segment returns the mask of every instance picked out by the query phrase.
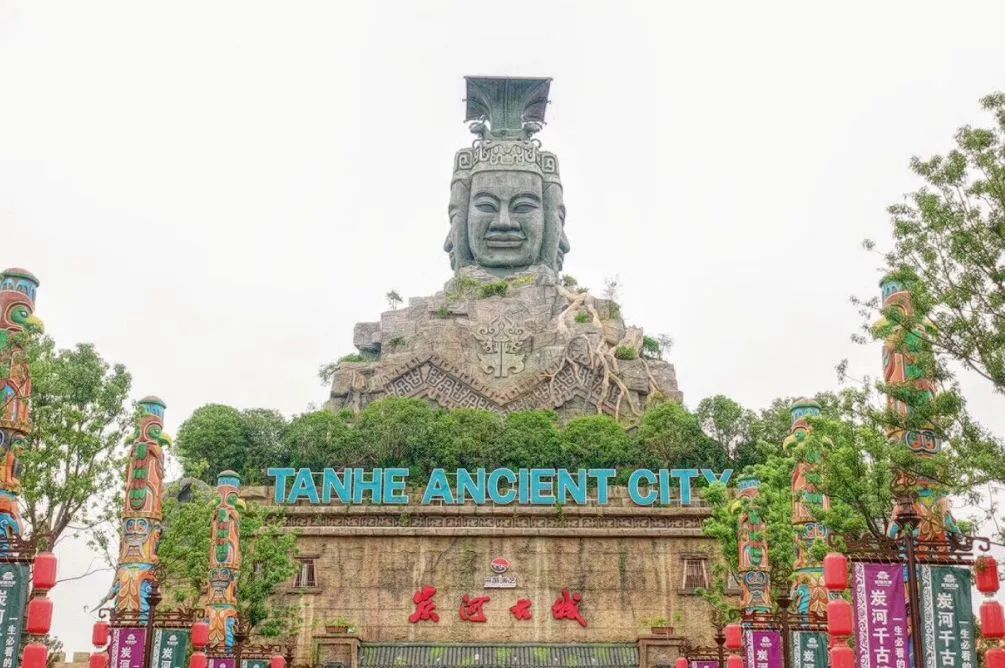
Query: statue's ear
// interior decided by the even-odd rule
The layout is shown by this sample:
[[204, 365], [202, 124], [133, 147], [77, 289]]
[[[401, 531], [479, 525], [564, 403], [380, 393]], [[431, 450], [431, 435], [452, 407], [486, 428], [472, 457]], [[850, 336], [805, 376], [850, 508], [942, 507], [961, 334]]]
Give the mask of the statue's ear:
[[454, 271], [473, 262], [468, 240], [467, 229], [467, 216], [470, 194], [468, 181], [462, 178], [455, 178], [451, 185], [451, 194], [448, 212], [450, 223], [450, 228], [443, 247], [450, 257], [451, 267]]
[[561, 270], [562, 257], [568, 249], [568, 242], [564, 232], [564, 226], [565, 210], [562, 186], [558, 183], [544, 183], [543, 198], [545, 225], [539, 262], [548, 266], [556, 271]]

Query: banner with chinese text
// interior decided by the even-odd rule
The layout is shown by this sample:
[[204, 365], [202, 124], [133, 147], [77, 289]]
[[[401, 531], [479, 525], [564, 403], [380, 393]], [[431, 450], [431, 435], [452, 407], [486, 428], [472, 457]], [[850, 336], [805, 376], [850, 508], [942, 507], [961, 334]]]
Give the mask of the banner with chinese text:
[[977, 664], [975, 653], [975, 632], [973, 618], [971, 589], [972, 585], [971, 574], [968, 568], [948, 566], [925, 566], [921, 567], [919, 575], [921, 600], [922, 634], [924, 653], [924, 668], [975, 668]]
[[27, 564], [0, 563], [0, 638], [4, 644], [2, 668], [18, 668], [20, 643], [25, 620], [25, 609], [28, 591], [29, 569]]
[[265, 659], [243, 659], [242, 662], [242, 668], [268, 668], [270, 662]]
[[143, 668], [146, 638], [146, 628], [130, 628], [112, 628], [110, 654], [113, 663], [109, 668]]
[[904, 576], [904, 567], [900, 564], [866, 563], [853, 563], [853, 592], [855, 616], [857, 668], [908, 668], [908, 628]]
[[783, 664], [782, 639], [780, 631], [766, 630], [745, 630], [746, 658], [746, 668], [782, 668]]
[[829, 663], [828, 648], [828, 637], [825, 631], [794, 631], [792, 635], [792, 668], [828, 668]]
[[186, 658], [189, 640], [189, 631], [185, 629], [157, 629], [154, 633], [154, 651], [151, 668], [187, 668]]

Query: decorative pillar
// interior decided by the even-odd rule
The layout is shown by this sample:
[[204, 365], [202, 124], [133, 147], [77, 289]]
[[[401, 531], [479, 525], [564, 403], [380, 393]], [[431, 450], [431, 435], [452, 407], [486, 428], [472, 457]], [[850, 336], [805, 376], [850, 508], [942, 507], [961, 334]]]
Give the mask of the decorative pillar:
[[31, 379], [28, 359], [13, 337], [29, 326], [41, 327], [41, 321], [33, 315], [39, 280], [25, 269], [11, 268], [0, 273], [0, 458], [0, 537], [21, 536], [23, 527], [18, 501], [21, 467], [18, 456], [31, 429], [29, 398], [31, 394]]
[[[936, 388], [931, 378], [927, 377], [924, 365], [925, 357], [931, 354], [928, 340], [937, 335], [931, 321], [923, 320], [919, 328], [910, 331], [885, 316], [875, 326], [887, 331], [883, 349], [884, 382], [888, 385], [912, 390], [914, 394], [909, 403], [887, 392], [887, 407], [905, 419], [918, 407], [934, 399]], [[914, 495], [914, 511], [920, 519], [917, 532], [921, 541], [946, 541], [948, 533], [958, 531], [951, 514], [948, 499], [938, 491], [933, 481], [906, 471], [899, 471], [893, 486], [895, 495], [902, 497]], [[934, 429], [927, 428], [911, 431], [894, 424], [887, 431], [888, 440], [905, 444], [916, 458], [923, 460], [932, 458], [941, 447]], [[896, 309], [908, 320], [916, 317], [911, 297], [903, 282], [891, 276], [887, 276], [880, 282], [884, 314]], [[899, 503], [891, 530], [894, 536], [899, 529], [897, 520], [907, 506]]]
[[738, 481], [738, 498], [742, 506], [738, 527], [739, 559], [739, 569], [741, 592], [741, 610], [745, 619], [756, 613], [771, 613], [770, 581], [766, 524], [753, 504], [759, 493], [759, 479], [747, 477]]
[[237, 587], [241, 563], [240, 540], [240, 517], [238, 511], [246, 506], [238, 494], [241, 479], [236, 472], [227, 470], [218, 475], [218, 498], [212, 521], [209, 566], [209, 587], [206, 605], [206, 615], [209, 625], [209, 644], [225, 646], [229, 650], [234, 647], [234, 636], [238, 620], [237, 601]]
[[[794, 564], [794, 581], [790, 595], [795, 604], [794, 613], [822, 617], [826, 614], [828, 596], [823, 580], [823, 568], [811, 555], [810, 549], [817, 538], [826, 541], [828, 530], [814, 516], [814, 511], [830, 509], [829, 499], [817, 490], [815, 468], [820, 459], [820, 451], [807, 449], [793, 471], [791, 486], [792, 504], [792, 519], [795, 529], [796, 556]], [[801, 446], [811, 430], [808, 418], [820, 416], [820, 405], [812, 399], [804, 398], [794, 402], [790, 408], [791, 422], [790, 432], [781, 445], [786, 452]]]
[[162, 494], [164, 471], [164, 448], [170, 444], [170, 439], [162, 432], [165, 404], [158, 397], [149, 396], [139, 400], [139, 412], [127, 469], [119, 560], [114, 589], [116, 595], [115, 610], [119, 613], [146, 615], [149, 610], [149, 597], [158, 563], [157, 548], [161, 534], [163, 517]]

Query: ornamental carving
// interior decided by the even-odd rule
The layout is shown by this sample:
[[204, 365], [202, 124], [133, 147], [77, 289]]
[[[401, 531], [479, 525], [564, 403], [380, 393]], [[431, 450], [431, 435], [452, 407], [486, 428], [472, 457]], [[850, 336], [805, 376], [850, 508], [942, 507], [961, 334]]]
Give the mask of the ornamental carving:
[[488, 325], [477, 329], [473, 336], [479, 343], [483, 352], [479, 355], [482, 371], [496, 378], [506, 378], [512, 373], [518, 373], [524, 370], [525, 366], [524, 362], [525, 356], [524, 344], [528, 337], [526, 330], [514, 324], [507, 318], [502, 316], [495, 319]]

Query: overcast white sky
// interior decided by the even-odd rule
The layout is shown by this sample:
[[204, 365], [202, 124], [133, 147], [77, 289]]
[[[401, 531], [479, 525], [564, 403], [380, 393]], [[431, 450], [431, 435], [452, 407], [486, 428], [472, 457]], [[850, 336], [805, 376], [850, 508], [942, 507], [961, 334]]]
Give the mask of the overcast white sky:
[[[462, 122], [463, 74], [553, 76], [545, 146], [561, 158], [571, 249], [565, 268], [583, 284], [599, 288], [605, 275], [620, 274], [627, 319], [676, 339], [673, 357], [687, 405], [721, 392], [757, 409], [775, 397], [835, 388], [834, 364], [850, 356], [855, 374], [879, 374], [880, 349], [848, 342], [859, 323], [848, 296], [877, 294], [877, 259], [859, 248], [863, 237], [889, 243], [885, 207], [916, 185], [906, 166], [911, 155], [946, 150], [958, 125], [985, 122], [977, 98], [1005, 85], [1005, 4], [998, 2], [673, 3], [663, 2], [175, 2], [0, 0], [0, 264], [25, 266], [41, 278], [37, 312], [61, 346], [93, 341], [107, 359], [126, 364], [134, 376], [134, 398], [153, 393], [165, 398], [170, 432], [207, 401], [296, 413], [327, 396], [315, 376], [318, 365], [352, 351], [352, 324], [377, 316], [391, 287], [408, 296], [430, 295], [449, 277], [448, 259], [442, 251], [453, 153], [471, 140]], [[56, 632], [72, 651], [89, 649], [90, 607], [107, 589], [111, 575], [104, 573], [56, 588]], [[973, 411], [1004, 434], [1001, 400], [975, 381], [967, 385]], [[82, 573], [91, 560], [78, 544], [62, 548], [61, 575]]]

